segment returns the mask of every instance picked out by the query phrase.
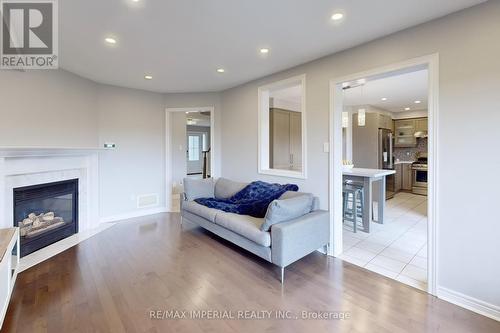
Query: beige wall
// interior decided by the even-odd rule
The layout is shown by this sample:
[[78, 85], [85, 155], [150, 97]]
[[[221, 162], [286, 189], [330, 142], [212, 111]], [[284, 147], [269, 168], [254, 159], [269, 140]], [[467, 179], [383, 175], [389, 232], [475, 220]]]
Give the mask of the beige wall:
[[[440, 52], [440, 78], [438, 182], [439, 191], [438, 224], [438, 285], [500, 307], [500, 290], [497, 278], [500, 274], [500, 252], [497, 245], [500, 232], [499, 220], [493, 208], [498, 205], [500, 184], [497, 175], [500, 168], [500, 154], [491, 154], [500, 141], [500, 132], [497, 128], [500, 121], [500, 34], [500, 1], [490, 1], [485, 4], [449, 16], [289, 70], [225, 91], [222, 97], [222, 176], [247, 181], [255, 179], [296, 183], [305, 191], [310, 191], [320, 196], [323, 208], [327, 208], [328, 192], [328, 154], [323, 152], [323, 143], [328, 141], [329, 79], [340, 77], [420, 56]], [[306, 99], [308, 155], [308, 178], [304, 180], [265, 176], [257, 174], [257, 88], [261, 85], [306, 73]]]

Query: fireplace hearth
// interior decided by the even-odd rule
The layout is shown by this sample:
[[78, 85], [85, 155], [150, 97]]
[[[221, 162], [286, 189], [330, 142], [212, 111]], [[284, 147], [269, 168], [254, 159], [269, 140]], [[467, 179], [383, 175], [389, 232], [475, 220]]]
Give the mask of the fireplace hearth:
[[74, 234], [78, 232], [78, 179], [62, 181], [24, 187], [14, 188], [13, 192], [14, 198], [14, 226], [20, 227], [20, 256], [22, 257], [51, 244]]

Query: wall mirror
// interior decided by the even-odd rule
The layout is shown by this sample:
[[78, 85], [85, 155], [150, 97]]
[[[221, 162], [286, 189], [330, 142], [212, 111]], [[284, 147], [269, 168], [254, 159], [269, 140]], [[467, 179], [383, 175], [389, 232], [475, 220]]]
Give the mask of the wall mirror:
[[306, 163], [305, 88], [305, 74], [260, 87], [258, 91], [259, 105], [259, 173], [281, 176], [301, 178], [306, 178]]

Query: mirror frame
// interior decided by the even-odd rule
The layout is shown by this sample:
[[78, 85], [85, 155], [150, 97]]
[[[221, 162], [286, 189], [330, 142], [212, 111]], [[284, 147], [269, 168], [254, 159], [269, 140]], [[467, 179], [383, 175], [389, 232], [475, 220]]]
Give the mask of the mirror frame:
[[[301, 75], [292, 77], [287, 79], [264, 85], [258, 88], [258, 173], [261, 174], [285, 177], [307, 179], [307, 142], [306, 109], [306, 74]], [[302, 88], [301, 105], [302, 152], [302, 170], [298, 171], [275, 169], [269, 168], [269, 144], [270, 140], [269, 135], [269, 98], [271, 90], [288, 87], [295, 84], [300, 84]]]

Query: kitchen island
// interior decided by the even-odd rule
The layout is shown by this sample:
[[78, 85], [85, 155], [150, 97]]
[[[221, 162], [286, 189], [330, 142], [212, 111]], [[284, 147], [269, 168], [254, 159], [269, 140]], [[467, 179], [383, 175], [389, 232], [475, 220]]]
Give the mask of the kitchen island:
[[343, 181], [349, 180], [363, 184], [363, 191], [364, 205], [365, 209], [362, 217], [363, 231], [370, 232], [370, 224], [373, 214], [373, 182], [379, 182], [380, 186], [378, 186], [378, 218], [376, 222], [383, 224], [384, 220], [386, 183], [386, 176], [395, 174], [395, 170], [358, 168], [343, 169]]

